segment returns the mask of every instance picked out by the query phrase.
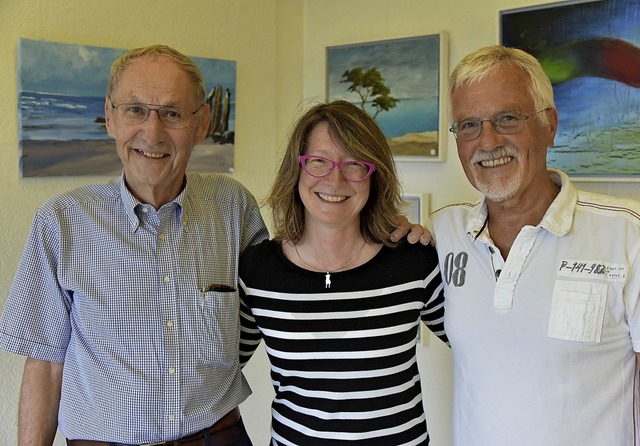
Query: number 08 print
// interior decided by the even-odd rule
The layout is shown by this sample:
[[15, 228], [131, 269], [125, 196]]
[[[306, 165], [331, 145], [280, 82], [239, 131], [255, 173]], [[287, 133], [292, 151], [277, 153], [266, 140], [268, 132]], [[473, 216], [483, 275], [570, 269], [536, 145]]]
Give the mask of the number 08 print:
[[465, 284], [466, 278], [466, 269], [468, 258], [468, 254], [464, 251], [457, 254], [451, 252], [446, 255], [444, 262], [443, 280], [449, 285], [452, 285], [456, 287], [461, 287]]

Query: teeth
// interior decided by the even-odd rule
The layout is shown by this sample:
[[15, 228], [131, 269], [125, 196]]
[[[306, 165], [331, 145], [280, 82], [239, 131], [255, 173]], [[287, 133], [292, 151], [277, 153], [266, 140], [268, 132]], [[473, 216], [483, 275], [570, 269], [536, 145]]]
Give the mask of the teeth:
[[490, 160], [481, 161], [480, 164], [484, 167], [494, 167], [503, 165], [508, 163], [514, 158], [510, 157], [504, 157], [502, 158], [501, 158]]
[[498, 167], [510, 163], [517, 155], [517, 151], [508, 145], [489, 152], [483, 151], [476, 151], [473, 155], [471, 161], [474, 164], [479, 164], [480, 166], [489, 168], [494, 167]]
[[165, 154], [163, 153], [152, 152], [148, 152], [143, 150], [137, 149], [137, 151], [147, 157], [154, 158], [162, 158], [168, 155]]
[[340, 202], [345, 200], [348, 198], [345, 196], [340, 196], [326, 195], [318, 193], [318, 195], [322, 200], [330, 202]]

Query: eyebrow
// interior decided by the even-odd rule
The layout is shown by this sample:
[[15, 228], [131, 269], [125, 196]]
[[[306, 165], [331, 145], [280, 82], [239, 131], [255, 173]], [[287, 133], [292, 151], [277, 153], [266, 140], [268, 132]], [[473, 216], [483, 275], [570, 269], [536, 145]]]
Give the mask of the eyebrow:
[[[520, 108], [512, 107], [503, 109], [491, 114], [488, 119], [494, 116], [506, 113], [514, 113], [523, 114], [523, 113]], [[470, 117], [465, 117], [458, 119], [452, 122], [458, 122], [462, 121], [479, 119], [482, 120], [482, 118], [478, 116], [468, 116]]]
[[175, 104], [177, 103], [173, 100], [169, 101], [169, 103], [163, 104], [150, 103], [142, 101], [135, 95], [129, 98], [121, 103], [147, 105], [161, 107], [172, 107], [187, 108], [187, 106], [181, 105]]

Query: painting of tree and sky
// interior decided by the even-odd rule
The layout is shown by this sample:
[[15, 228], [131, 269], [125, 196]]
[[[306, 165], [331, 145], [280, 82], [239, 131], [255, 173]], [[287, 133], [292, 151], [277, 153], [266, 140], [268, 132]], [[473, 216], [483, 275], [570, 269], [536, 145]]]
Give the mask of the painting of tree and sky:
[[442, 161], [445, 150], [441, 149], [442, 136], [440, 132], [441, 120], [442, 72], [447, 73], [446, 35], [442, 33], [432, 35], [329, 47], [327, 51], [327, 96], [329, 100], [344, 99], [360, 107], [372, 116], [385, 134], [396, 159], [407, 160]]

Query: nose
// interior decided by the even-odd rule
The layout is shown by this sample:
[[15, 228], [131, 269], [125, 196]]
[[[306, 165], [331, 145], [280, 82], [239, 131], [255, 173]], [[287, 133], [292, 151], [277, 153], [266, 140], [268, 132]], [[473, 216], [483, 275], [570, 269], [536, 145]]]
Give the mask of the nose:
[[[155, 144], [163, 140], [164, 135], [166, 134], [165, 127], [160, 118], [158, 110], [154, 109], [150, 109], [146, 120], [141, 123], [142, 131], [145, 140], [151, 144]], [[154, 114], [151, 112], [157, 112]]]
[[481, 122], [481, 130], [480, 134], [477, 139], [477, 144], [481, 147], [485, 147], [491, 149], [497, 146], [503, 144], [503, 134], [498, 133], [496, 129], [490, 120], [485, 120]]
[[152, 118], [152, 112], [155, 112], [156, 114], [156, 119], [161, 123], [162, 123], [159, 113], [159, 109], [152, 109], [150, 108], [148, 113], [147, 116], [146, 121], [151, 120]]
[[[157, 125], [163, 127], [164, 127], [164, 125], [160, 117], [159, 110], [157, 109], [149, 109], [149, 111], [147, 115], [147, 117], [143, 123], [145, 125]], [[154, 116], [152, 112], [155, 112], [155, 116]]]
[[332, 184], [339, 184], [346, 181], [346, 179], [343, 174], [339, 166], [334, 166], [332, 170], [329, 174], [324, 177], [326, 181]]

